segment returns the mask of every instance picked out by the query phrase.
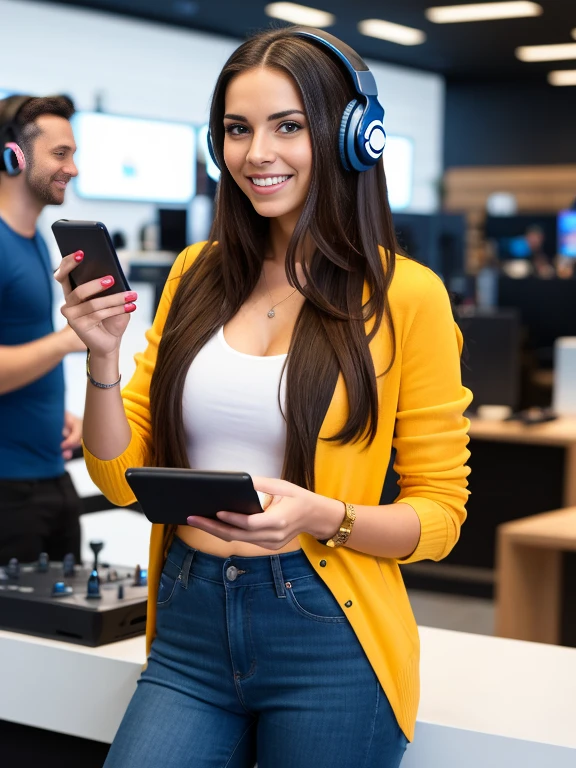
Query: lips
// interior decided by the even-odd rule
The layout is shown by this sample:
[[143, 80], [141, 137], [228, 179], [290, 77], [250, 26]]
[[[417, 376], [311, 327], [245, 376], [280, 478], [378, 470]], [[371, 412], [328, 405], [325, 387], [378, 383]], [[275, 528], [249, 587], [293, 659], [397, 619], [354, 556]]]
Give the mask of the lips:
[[263, 195], [269, 195], [281, 190], [288, 184], [292, 176], [284, 174], [285, 175], [269, 176], [258, 176], [248, 177], [251, 188], [256, 194]]

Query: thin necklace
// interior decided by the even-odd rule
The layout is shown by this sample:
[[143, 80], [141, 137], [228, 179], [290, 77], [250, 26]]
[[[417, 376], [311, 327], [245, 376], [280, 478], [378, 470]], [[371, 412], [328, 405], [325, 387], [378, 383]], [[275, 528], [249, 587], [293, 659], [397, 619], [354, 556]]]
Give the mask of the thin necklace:
[[[296, 287], [290, 294], [280, 301], [272, 305], [268, 311], [267, 316], [271, 319], [275, 317], [275, 307], [282, 303], [291, 297], [298, 289]], [[262, 269], [262, 272], [264, 279], [265, 284], [271, 303], [273, 299], [270, 292], [268, 286], [264, 269]]]

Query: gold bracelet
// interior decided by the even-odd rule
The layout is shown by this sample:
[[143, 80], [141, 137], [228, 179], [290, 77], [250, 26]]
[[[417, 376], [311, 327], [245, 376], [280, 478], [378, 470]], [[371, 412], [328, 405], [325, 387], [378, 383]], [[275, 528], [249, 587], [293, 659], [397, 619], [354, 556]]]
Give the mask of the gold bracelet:
[[326, 541], [326, 546], [334, 548], [344, 545], [347, 541], [351, 533], [356, 517], [354, 506], [351, 504], [346, 502], [342, 502], [345, 507], [345, 516], [336, 534], [331, 538]]
[[121, 374], [116, 381], [110, 384], [105, 384], [97, 381], [91, 376], [90, 367], [90, 349], [87, 349], [86, 366], [86, 374], [88, 379], [92, 385], [98, 388], [103, 389], [110, 389], [120, 384], [121, 378]]

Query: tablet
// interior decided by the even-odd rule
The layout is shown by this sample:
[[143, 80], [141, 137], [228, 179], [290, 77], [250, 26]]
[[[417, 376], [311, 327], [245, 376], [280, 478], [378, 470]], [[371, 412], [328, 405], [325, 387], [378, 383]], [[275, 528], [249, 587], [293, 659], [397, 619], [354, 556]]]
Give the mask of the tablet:
[[187, 516], [194, 515], [216, 519], [217, 511], [229, 511], [247, 514], [259, 513], [263, 510], [249, 474], [244, 472], [203, 471], [188, 469], [138, 467], [125, 470], [126, 479], [141, 506], [146, 518], [153, 523], [187, 525]]

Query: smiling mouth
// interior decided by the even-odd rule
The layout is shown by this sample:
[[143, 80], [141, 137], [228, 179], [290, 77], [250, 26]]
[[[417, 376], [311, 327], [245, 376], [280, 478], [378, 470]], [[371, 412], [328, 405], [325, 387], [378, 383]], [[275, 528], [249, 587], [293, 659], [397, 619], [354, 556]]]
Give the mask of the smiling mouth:
[[279, 176], [263, 178], [259, 178], [249, 177], [250, 181], [256, 186], [261, 187], [267, 187], [276, 186], [283, 183], [292, 177], [289, 175], [282, 175], [284, 176]]

